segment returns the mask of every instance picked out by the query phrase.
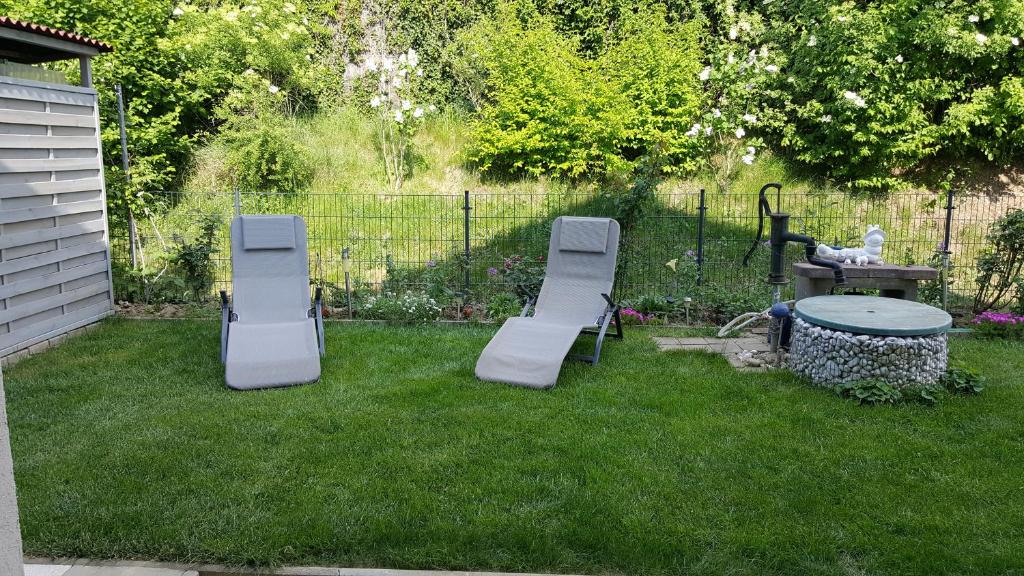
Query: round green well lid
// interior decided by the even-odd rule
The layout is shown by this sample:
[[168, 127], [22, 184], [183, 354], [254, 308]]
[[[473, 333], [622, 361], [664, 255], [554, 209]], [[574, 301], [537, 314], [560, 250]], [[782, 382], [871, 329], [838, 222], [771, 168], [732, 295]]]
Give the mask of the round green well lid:
[[851, 295], [831, 295], [806, 298], [795, 302], [795, 316], [811, 324], [853, 333], [886, 336], [910, 336], [934, 334], [944, 332], [952, 325], [952, 317], [943, 310], [924, 304], [912, 301], [882, 297]]

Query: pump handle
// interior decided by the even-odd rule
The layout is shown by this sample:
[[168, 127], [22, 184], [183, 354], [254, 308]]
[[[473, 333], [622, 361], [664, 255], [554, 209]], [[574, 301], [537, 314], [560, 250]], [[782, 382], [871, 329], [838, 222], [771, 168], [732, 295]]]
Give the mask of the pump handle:
[[771, 207], [765, 193], [770, 189], [775, 188], [777, 195], [777, 200], [781, 192], [781, 184], [777, 183], [767, 183], [759, 190], [758, 211], [758, 227], [756, 237], [751, 246], [744, 256], [742, 263], [744, 267], [748, 267], [750, 258], [753, 254], [762, 240], [763, 236], [765, 216], [770, 216], [772, 213]]

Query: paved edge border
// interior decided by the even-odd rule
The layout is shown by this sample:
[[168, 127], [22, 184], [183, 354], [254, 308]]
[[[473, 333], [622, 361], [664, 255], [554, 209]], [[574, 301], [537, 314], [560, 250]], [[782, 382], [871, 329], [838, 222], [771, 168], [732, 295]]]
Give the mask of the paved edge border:
[[197, 573], [201, 576], [253, 576], [262, 575], [285, 576], [557, 576], [552, 574], [475, 571], [422, 570], [402, 569], [370, 568], [318, 567], [280, 567], [276, 568], [236, 567], [212, 564], [160, 562], [129, 560], [100, 560], [77, 558], [49, 558], [25, 557], [25, 564], [43, 564], [52, 565], [128, 567], [173, 570]]

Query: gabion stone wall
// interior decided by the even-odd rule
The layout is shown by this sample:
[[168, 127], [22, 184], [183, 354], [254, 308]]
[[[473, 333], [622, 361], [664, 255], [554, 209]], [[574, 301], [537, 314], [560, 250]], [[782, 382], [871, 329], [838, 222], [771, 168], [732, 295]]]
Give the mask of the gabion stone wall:
[[791, 370], [810, 379], [816, 384], [826, 386], [855, 381], [877, 379], [899, 387], [923, 386], [936, 383], [947, 369], [947, 338], [945, 333], [905, 337], [862, 335], [816, 326], [798, 318], [794, 318], [789, 360]]

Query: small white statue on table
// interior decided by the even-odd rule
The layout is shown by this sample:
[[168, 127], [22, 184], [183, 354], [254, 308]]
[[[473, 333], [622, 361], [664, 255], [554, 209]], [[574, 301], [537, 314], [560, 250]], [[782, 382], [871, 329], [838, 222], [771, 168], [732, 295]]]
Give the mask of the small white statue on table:
[[868, 264], [884, 264], [881, 257], [882, 247], [886, 234], [876, 225], [869, 225], [866, 233], [863, 237], [864, 246], [860, 248], [842, 248], [836, 249], [824, 244], [819, 244], [816, 251], [816, 255], [821, 258], [835, 260], [847, 264], [854, 264], [861, 266]]

